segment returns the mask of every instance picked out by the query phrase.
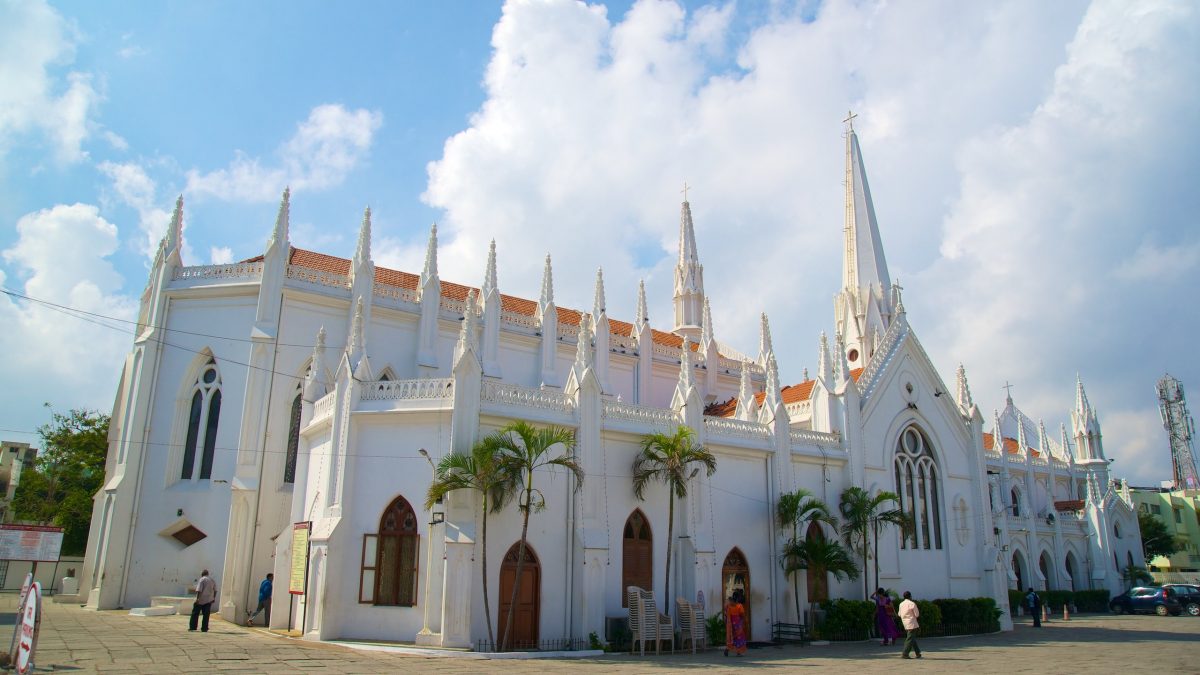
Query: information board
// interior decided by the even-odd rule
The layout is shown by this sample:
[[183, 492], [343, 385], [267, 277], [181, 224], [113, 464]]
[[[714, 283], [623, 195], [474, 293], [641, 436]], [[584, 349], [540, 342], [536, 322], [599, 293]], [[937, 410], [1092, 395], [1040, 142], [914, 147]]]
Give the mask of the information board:
[[292, 536], [290, 573], [289, 580], [289, 593], [295, 595], [304, 595], [305, 593], [309, 547], [309, 538], [311, 527], [311, 522], [294, 523]]
[[63, 536], [63, 529], [58, 527], [21, 525], [0, 525], [0, 560], [47, 562], [55, 562], [59, 560]]

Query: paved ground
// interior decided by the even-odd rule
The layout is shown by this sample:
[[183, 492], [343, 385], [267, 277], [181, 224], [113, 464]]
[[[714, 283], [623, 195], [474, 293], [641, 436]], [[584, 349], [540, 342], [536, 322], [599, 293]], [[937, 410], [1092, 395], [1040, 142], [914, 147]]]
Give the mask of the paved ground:
[[[1066, 623], [1054, 621], [1037, 630], [1023, 624], [1010, 634], [923, 640], [923, 660], [902, 661], [897, 648], [883, 647], [874, 642], [751, 650], [742, 658], [724, 658], [718, 649], [706, 653], [639, 657], [614, 655], [591, 659], [504, 661], [422, 657], [355, 650], [342, 646], [294, 640], [214, 620], [209, 633], [186, 632], [186, 617], [133, 618], [123, 611], [93, 612], [74, 605], [46, 604], [36, 660], [39, 672], [174, 673], [234, 671], [256, 673], [326, 672], [347, 673], [538, 673], [549, 672], [635, 673], [691, 669], [717, 673], [751, 668], [779, 672], [824, 668], [855, 672], [1053, 673], [1057, 672], [1114, 673], [1131, 670], [1157, 673], [1200, 673], [1200, 618], [1181, 617], [1085, 615]], [[0, 595], [0, 626], [12, 624], [16, 595]]]

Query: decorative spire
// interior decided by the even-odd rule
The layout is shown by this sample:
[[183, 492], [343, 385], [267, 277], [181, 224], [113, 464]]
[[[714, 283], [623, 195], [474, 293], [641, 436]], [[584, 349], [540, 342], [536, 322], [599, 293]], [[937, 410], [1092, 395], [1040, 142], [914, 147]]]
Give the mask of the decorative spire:
[[475, 289], [470, 289], [466, 298], [463, 321], [461, 326], [455, 361], [469, 348], [474, 353], [478, 352], [477, 338], [478, 328], [478, 318], [476, 308], [477, 295]]
[[965, 411], [969, 410], [973, 404], [971, 393], [968, 384], [964, 365], [960, 362], [957, 369], [956, 378], [957, 382], [956, 401], [961, 409]]
[[883, 291], [891, 286], [876, 217], [857, 135], [852, 126], [853, 115], [847, 118], [845, 183], [845, 247], [843, 287], [847, 289], [857, 289], [868, 288]]
[[837, 355], [834, 364], [834, 380], [838, 388], [850, 379], [850, 370], [844, 341], [842, 335], [838, 334], [835, 339], [835, 352]]
[[823, 380], [827, 387], [831, 385], [833, 381], [833, 372], [834, 370], [832, 358], [830, 352], [828, 339], [826, 334], [823, 330], [820, 335], [817, 371], [817, 377]]
[[993, 450], [997, 452], [1003, 457], [1006, 453], [1003, 441], [1003, 435], [1001, 427], [1000, 416], [999, 411], [994, 409], [993, 432]]
[[677, 389], [685, 393], [694, 385], [691, 342], [689, 338], [685, 334], [681, 347], [681, 364], [680, 377]]
[[782, 396], [777, 363], [773, 354], [768, 357], [766, 368], [766, 378], [764, 390], [765, 394], [762, 409], [763, 413], [773, 415], [782, 402]]
[[1053, 456], [1043, 420], [1039, 417], [1038, 424], [1038, 436], [1039, 450], [1048, 458]]
[[898, 280], [892, 285], [893, 306], [895, 307], [895, 311], [898, 315], [906, 313], [902, 300], [902, 291], [903, 289]]
[[290, 187], [286, 187], [283, 192], [274, 229], [268, 243], [267, 248], [269, 250], [278, 243], [287, 246], [289, 239], [290, 203]]
[[739, 388], [737, 399], [735, 415], [737, 419], [749, 421], [755, 420], [757, 411], [754, 389], [751, 378], [751, 362], [747, 359], [743, 358], [741, 365]]
[[765, 312], [761, 314], [760, 329], [760, 348], [758, 361], [765, 369], [768, 357], [773, 353], [772, 339], [767, 315]]
[[606, 307], [604, 283], [602, 267], [597, 269], [594, 292], [593, 316], [597, 317], [606, 312]]
[[309, 371], [305, 379], [304, 390], [304, 399], [310, 402], [314, 402], [326, 395], [326, 369], [324, 355], [326, 347], [326, 333], [323, 325], [318, 332]]
[[634, 328], [635, 334], [641, 331], [643, 327], [648, 326], [648, 313], [645, 290], [644, 280], [639, 280], [638, 294], [636, 316], [634, 324]]
[[352, 321], [350, 338], [347, 345], [347, 351], [351, 356], [352, 360], [357, 359], [362, 352], [364, 344], [364, 311], [363, 298], [360, 296], [357, 301], [354, 316]]
[[485, 278], [480, 293], [481, 296], [486, 300], [490, 293], [498, 289], [496, 266], [496, 244], [493, 238], [490, 243], [485, 272]]
[[183, 200], [183, 195], [179, 194], [174, 211], [163, 240], [163, 250], [167, 255], [180, 250], [182, 242], [182, 235], [184, 223]]
[[1088, 413], [1091, 409], [1080, 375], [1077, 372], [1076, 413], [1082, 417]]
[[437, 225], [435, 221], [431, 227], [423, 270], [419, 281], [419, 285], [422, 289], [428, 281], [439, 278], [438, 267], [438, 250]]
[[1065, 423], [1060, 423], [1060, 441], [1063, 450], [1064, 458], [1068, 460], [1074, 459], [1078, 459], [1072, 451]]
[[675, 318], [675, 333], [686, 334], [693, 338], [698, 337], [704, 296], [703, 277], [703, 267], [699, 261], [690, 205], [686, 198], [681, 207], [679, 249], [679, 257], [675, 272], [674, 296]]
[[707, 297], [705, 297], [703, 306], [702, 317], [701, 348], [704, 350], [713, 343], [714, 339], [710, 305]]
[[1017, 440], [1019, 452], [1023, 456], [1028, 456], [1029, 452], [1029, 443], [1025, 431], [1025, 426], [1022, 414], [1017, 411], [1014, 411], [1017, 425]]
[[366, 207], [364, 213], [362, 221], [355, 255], [352, 264], [352, 268], [357, 268], [371, 260], [370, 254], [371, 246], [371, 212], [370, 207]]
[[576, 349], [576, 357], [574, 367], [578, 378], [582, 379], [583, 372], [594, 363], [593, 362], [591, 317], [588, 313], [581, 314]]
[[553, 281], [553, 277], [551, 255], [547, 253], [545, 260], [539, 305], [543, 309], [554, 302]]

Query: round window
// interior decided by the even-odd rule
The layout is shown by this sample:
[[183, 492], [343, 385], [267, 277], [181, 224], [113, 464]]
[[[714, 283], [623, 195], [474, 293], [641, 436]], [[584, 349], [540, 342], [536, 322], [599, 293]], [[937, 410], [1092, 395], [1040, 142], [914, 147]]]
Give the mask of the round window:
[[209, 384], [213, 383], [216, 378], [216, 371], [212, 368], [208, 368], [203, 374], [202, 378], [204, 383]]
[[858, 349], [851, 349], [847, 355], [848, 360], [853, 363], [857, 361], [859, 354]]

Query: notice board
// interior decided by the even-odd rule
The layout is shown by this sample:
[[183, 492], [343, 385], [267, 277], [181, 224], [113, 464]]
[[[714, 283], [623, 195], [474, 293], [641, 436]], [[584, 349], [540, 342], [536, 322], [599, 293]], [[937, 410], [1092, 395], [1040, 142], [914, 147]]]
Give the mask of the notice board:
[[63, 529], [58, 527], [22, 525], [0, 525], [0, 560], [47, 562], [55, 562], [59, 560], [63, 536]]
[[289, 593], [295, 595], [305, 595], [309, 546], [309, 537], [311, 529], [311, 521], [293, 524], [291, 552], [291, 560], [289, 580]]

